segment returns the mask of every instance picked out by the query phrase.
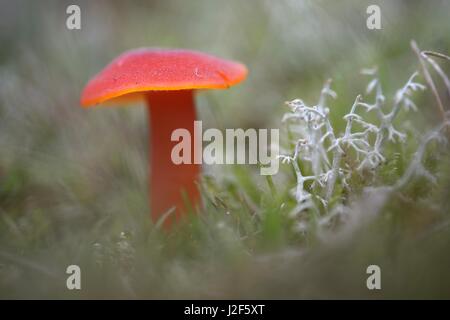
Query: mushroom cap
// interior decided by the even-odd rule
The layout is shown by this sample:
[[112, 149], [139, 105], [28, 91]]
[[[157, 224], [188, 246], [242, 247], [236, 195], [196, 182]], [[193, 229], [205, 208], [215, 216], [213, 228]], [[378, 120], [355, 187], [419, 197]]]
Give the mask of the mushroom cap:
[[142, 48], [125, 52], [115, 59], [99, 73], [90, 80], [83, 90], [81, 97], [81, 104], [86, 107], [101, 103], [112, 99], [148, 91], [160, 91], [204, 89], [222, 89], [227, 88], [245, 79], [248, 69], [241, 63], [222, 59], [206, 54], [190, 50], [171, 49]]

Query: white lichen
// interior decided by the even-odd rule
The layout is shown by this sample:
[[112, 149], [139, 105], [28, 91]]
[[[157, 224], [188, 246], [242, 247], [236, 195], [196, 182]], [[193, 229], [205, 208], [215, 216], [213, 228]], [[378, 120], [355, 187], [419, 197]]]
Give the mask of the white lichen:
[[[394, 122], [401, 110], [407, 111], [417, 111], [418, 109], [412, 98], [414, 92], [425, 90], [426, 86], [416, 81], [417, 71], [411, 75], [404, 86], [397, 91], [392, 99], [385, 99], [376, 67], [362, 70], [362, 74], [371, 76], [365, 91], [367, 96], [374, 96], [372, 103], [364, 101], [362, 94], [356, 97], [348, 113], [343, 118], [345, 126], [344, 132], [337, 132], [329, 117], [330, 109], [328, 105], [329, 98], [336, 99], [338, 95], [331, 88], [331, 79], [326, 81], [316, 105], [309, 106], [302, 99], [296, 99], [286, 103], [291, 110], [283, 116], [282, 121], [288, 124], [289, 130], [293, 138], [287, 152], [279, 156], [282, 162], [290, 165], [294, 168], [296, 183], [293, 194], [297, 204], [291, 213], [292, 217], [299, 218], [296, 228], [304, 233], [307, 229], [304, 212], [312, 212], [318, 219], [318, 227], [327, 226], [337, 217], [344, 222], [346, 215], [350, 211], [341, 194], [336, 192], [338, 184], [343, 189], [351, 192], [349, 182], [352, 175], [363, 175], [366, 171], [375, 176], [380, 166], [387, 161], [388, 155], [384, 147], [386, 143], [405, 143], [408, 138], [407, 134], [394, 127]], [[426, 134], [413, 155], [405, 172], [393, 185], [376, 187], [368, 184], [363, 191], [383, 190], [383, 195], [404, 187], [413, 177], [422, 176], [434, 184], [437, 178], [426, 169], [422, 163], [427, 146], [431, 141], [446, 142], [444, 131], [450, 126], [450, 121], [447, 117], [439, 126]], [[434, 61], [425, 54], [423, 56], [439, 74], [444, 81], [449, 81]], [[369, 113], [375, 113], [375, 121], [369, 121]], [[391, 101], [390, 106], [386, 101]]]

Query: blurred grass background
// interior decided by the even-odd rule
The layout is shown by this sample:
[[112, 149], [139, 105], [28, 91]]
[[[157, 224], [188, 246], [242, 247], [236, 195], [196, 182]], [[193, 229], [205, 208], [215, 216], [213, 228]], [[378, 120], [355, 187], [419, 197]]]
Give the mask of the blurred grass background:
[[[284, 101], [300, 97], [309, 103], [315, 103], [323, 83], [329, 77], [334, 79], [333, 87], [339, 95], [330, 112], [338, 125], [357, 94], [363, 92], [366, 79], [358, 73], [361, 68], [378, 65], [386, 94], [391, 96], [419, 66], [408, 44], [414, 38], [421, 48], [450, 53], [450, 1], [310, 1], [294, 0], [206, 1], [12, 1], [0, 0], [0, 298], [387, 298], [450, 297], [449, 257], [450, 239], [448, 224], [450, 185], [448, 162], [438, 165], [443, 181], [429, 196], [435, 200], [436, 208], [422, 204], [420, 190], [409, 200], [397, 195], [375, 221], [356, 230], [350, 237], [324, 244], [295, 233], [281, 204], [288, 201], [287, 191], [294, 184], [288, 173], [274, 177], [278, 193], [271, 193], [264, 177], [248, 166], [205, 167], [206, 177], [205, 214], [167, 236], [154, 229], [148, 218], [147, 189], [147, 133], [145, 107], [84, 109], [79, 107], [80, 92], [87, 80], [121, 52], [136, 47], [180, 47], [198, 50], [245, 63], [251, 72], [245, 82], [229, 90], [203, 92], [197, 96], [199, 116], [205, 127], [230, 128], [280, 128]], [[406, 115], [416, 129], [429, 127], [438, 120], [428, 91], [418, 99], [419, 113]], [[371, 293], [365, 286], [366, 266], [377, 263], [383, 270], [383, 290]], [[82, 290], [74, 292], [65, 288], [65, 267], [76, 263], [82, 267]], [[369, 4], [379, 4], [382, 11], [382, 30], [367, 30], [366, 9]], [[77, 3], [81, 8], [81, 30], [66, 30], [66, 6]]]

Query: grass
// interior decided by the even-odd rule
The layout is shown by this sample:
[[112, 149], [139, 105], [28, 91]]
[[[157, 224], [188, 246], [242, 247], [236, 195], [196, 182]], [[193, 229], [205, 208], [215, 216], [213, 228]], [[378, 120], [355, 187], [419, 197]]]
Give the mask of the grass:
[[[277, 176], [263, 177], [256, 166], [220, 166], [204, 168], [202, 187], [204, 208], [199, 214], [190, 216], [169, 234], [151, 224], [147, 200], [147, 128], [144, 108], [100, 108], [87, 111], [79, 108], [79, 94], [86, 79], [117, 54], [127, 49], [144, 45], [155, 45], [192, 48], [243, 61], [249, 66], [250, 76], [245, 84], [229, 91], [202, 94], [198, 96], [199, 114], [207, 127], [228, 128], [283, 128], [284, 101], [302, 97], [309, 104], [315, 104], [325, 78], [333, 77], [333, 88], [339, 95], [330, 109], [330, 120], [337, 132], [344, 132], [346, 122], [342, 119], [358, 94], [364, 92], [366, 79], [358, 73], [360, 68], [377, 64], [386, 96], [392, 97], [400, 85], [420, 66], [409, 46], [410, 39], [415, 38], [423, 49], [449, 53], [447, 4], [440, 2], [434, 6], [397, 3], [386, 9], [383, 33], [368, 33], [358, 20], [366, 5], [350, 1], [354, 7], [306, 3], [302, 9], [288, 2], [281, 5], [232, 3], [225, 10], [208, 1], [184, 7], [178, 2], [155, 1], [149, 8], [134, 3], [126, 9], [134, 19], [122, 19], [120, 26], [109, 21], [125, 10], [118, 4], [81, 2], [86, 21], [80, 33], [72, 33], [59, 26], [62, 7], [46, 5], [25, 11], [28, 4], [17, 2], [9, 12], [14, 20], [0, 19], [20, 31], [16, 39], [0, 31], [1, 46], [0, 61], [0, 298], [450, 298], [449, 258], [450, 162], [448, 148], [437, 142], [429, 143], [423, 161], [424, 167], [437, 177], [437, 184], [418, 176], [394, 192], [364, 196], [364, 188], [394, 185], [405, 173], [424, 133], [440, 122], [435, 99], [429, 90], [414, 95], [419, 111], [415, 113], [399, 113], [393, 125], [407, 134], [406, 143], [388, 143], [385, 147], [386, 161], [377, 168], [377, 174], [354, 174], [345, 189], [339, 179], [330, 200], [331, 208], [342, 204], [352, 219], [334, 220], [325, 227], [319, 224], [328, 212], [305, 211], [307, 228], [300, 229], [292, 212], [298, 204], [291, 191], [297, 184], [293, 166], [283, 164]], [[380, 265], [382, 272], [382, 291], [369, 291], [366, 287], [366, 267], [371, 264]], [[72, 264], [80, 265], [82, 272], [82, 291], [66, 290], [66, 267]], [[438, 77], [432, 73], [444, 106], [448, 106], [445, 89]], [[287, 133], [281, 138], [292, 145], [296, 138]], [[308, 164], [300, 160], [301, 169], [308, 171]], [[441, 61], [441, 65], [448, 75], [448, 65]], [[305, 188], [315, 194], [309, 181]], [[172, 7], [184, 9], [175, 15]], [[353, 156], [344, 160], [352, 164]]]

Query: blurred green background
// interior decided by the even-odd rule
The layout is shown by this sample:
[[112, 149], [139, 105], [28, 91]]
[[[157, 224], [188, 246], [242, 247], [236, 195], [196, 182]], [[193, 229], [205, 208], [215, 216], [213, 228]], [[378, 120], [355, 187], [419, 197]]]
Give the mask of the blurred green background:
[[[162, 235], [149, 224], [147, 197], [147, 140], [146, 111], [144, 107], [82, 109], [79, 105], [80, 92], [87, 80], [123, 51], [138, 47], [170, 47], [194, 49], [245, 63], [249, 70], [249, 79], [231, 89], [203, 92], [197, 96], [199, 116], [205, 127], [230, 128], [278, 128], [285, 110], [284, 101], [300, 97], [309, 103], [315, 103], [325, 80], [331, 77], [339, 98], [333, 104], [332, 117], [339, 123], [356, 96], [365, 89], [366, 78], [360, 75], [359, 69], [378, 65], [386, 94], [391, 96], [418, 67], [417, 59], [409, 47], [414, 38], [420, 47], [449, 54], [450, 50], [450, 1], [362, 1], [242, 0], [214, 1], [206, 0], [94, 1], [8, 1], [0, 0], [0, 298], [175, 298], [186, 297], [227, 298], [277, 298], [450, 297], [449, 276], [442, 278], [450, 264], [447, 254], [450, 243], [448, 229], [422, 241], [416, 238], [415, 225], [432, 218], [422, 215], [434, 210], [418, 202], [408, 203], [397, 200], [380, 220], [355, 232], [354, 236], [330, 247], [320, 245], [305, 259], [299, 248], [305, 244], [274, 211], [292, 180], [274, 177], [282, 191], [277, 199], [267, 200], [267, 182], [252, 169], [244, 166], [237, 173], [228, 168], [204, 168], [216, 191], [236, 207], [236, 217], [227, 218], [220, 209], [205, 221], [196, 221], [175, 235]], [[408, 117], [417, 128], [435, 123], [437, 116], [427, 91], [418, 99], [419, 113]], [[365, 287], [365, 265], [378, 262], [386, 271], [381, 293], [369, 292]], [[83, 269], [83, 290], [74, 292], [65, 288], [65, 266], [78, 263]], [[369, 4], [379, 4], [382, 12], [382, 30], [367, 30], [366, 9]], [[240, 197], [253, 197], [253, 210], [264, 212], [267, 224], [253, 223], [239, 201]], [[81, 30], [68, 30], [66, 8], [71, 3], [81, 7]], [[436, 196], [444, 206], [436, 210], [439, 217], [449, 212], [449, 182]]]

